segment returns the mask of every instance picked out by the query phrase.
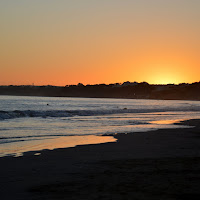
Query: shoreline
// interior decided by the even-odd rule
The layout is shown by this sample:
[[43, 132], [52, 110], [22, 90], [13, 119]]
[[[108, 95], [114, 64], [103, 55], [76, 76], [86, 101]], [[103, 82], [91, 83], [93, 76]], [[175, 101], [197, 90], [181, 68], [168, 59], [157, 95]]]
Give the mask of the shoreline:
[[191, 128], [161, 129], [154, 131], [113, 135], [118, 141], [115, 143], [109, 143], [89, 145], [82, 145], [70, 148], [57, 149], [53, 150], [43, 150], [41, 155], [35, 157], [32, 152], [25, 153], [23, 157], [4, 157], [0, 158], [1, 169], [0, 174], [1, 199], [66, 199], [134, 199], [182, 199], [186, 198], [199, 199], [200, 195], [197, 189], [200, 183], [199, 173], [200, 171], [200, 120], [193, 119], [178, 123], [178, 124], [191, 126]]
[[93, 99], [117, 99], [121, 100], [125, 99], [130, 100], [155, 100], [164, 101], [162, 100], [169, 101], [200, 101], [200, 99], [180, 99], [182, 98], [169, 99], [165, 98], [167, 99], [155, 98], [139, 98], [123, 97], [94, 97], [90, 96], [92, 97], [84, 96], [51, 96], [35, 95], [22, 95], [18, 94], [20, 95], [10, 94], [0, 94], [0, 96], [6, 96], [23, 97], [39, 97], [46, 98], [44, 97], [49, 98], [81, 98], [88, 99], [86, 98]]
[[30, 85], [5, 85], [0, 86], [0, 95], [16, 95], [39, 96], [62, 97], [76, 97], [99, 98], [114, 98], [137, 99], [145, 99], [180, 100], [200, 100], [200, 97], [198, 93], [200, 86], [200, 82], [189, 83], [171, 84], [161, 85], [163, 84], [150, 84], [146, 82], [131, 82], [127, 81], [123, 83], [98, 84], [88, 85], [79, 84], [75, 85], [56, 86], [50, 85], [42, 85], [38, 86]]

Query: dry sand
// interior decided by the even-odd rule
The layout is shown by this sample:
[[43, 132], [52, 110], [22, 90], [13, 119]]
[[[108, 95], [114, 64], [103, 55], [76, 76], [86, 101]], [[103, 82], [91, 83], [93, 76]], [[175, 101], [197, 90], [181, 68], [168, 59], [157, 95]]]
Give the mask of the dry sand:
[[169, 129], [153, 131], [145, 133], [119, 134], [115, 136], [119, 141], [116, 143], [110, 143], [80, 146], [71, 148], [52, 150], [43, 150], [40, 156], [35, 156], [33, 152], [26, 153], [23, 157], [14, 158], [12, 157], [6, 157], [0, 158], [0, 200], [18, 199], [35, 200], [46, 199], [50, 200], [61, 199], [89, 199], [93, 200], [98, 199], [136, 199], [169, 200], [200, 199], [200, 192], [199, 188], [200, 182], [200, 120], [191, 120], [182, 123], [197, 127], [185, 129]]

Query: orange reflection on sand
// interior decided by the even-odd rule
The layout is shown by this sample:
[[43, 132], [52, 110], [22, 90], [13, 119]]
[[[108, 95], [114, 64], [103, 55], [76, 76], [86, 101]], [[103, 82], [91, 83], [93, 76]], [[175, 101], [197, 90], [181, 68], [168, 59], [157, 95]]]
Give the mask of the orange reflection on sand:
[[162, 120], [149, 122], [152, 124], [172, 124], [177, 123], [183, 120], [181, 119], [179, 120]]
[[[8, 155], [12, 155], [16, 157], [18, 156], [22, 156], [24, 152], [35, 151], [40, 151], [46, 149], [51, 150], [55, 149], [62, 148], [74, 147], [78, 145], [97, 144], [111, 142], [115, 142], [118, 140], [111, 136], [99, 136], [91, 135], [89, 136], [73, 136], [57, 137], [52, 139], [39, 140], [29, 141], [25, 141], [23, 145], [16, 142], [15, 144], [13, 143], [7, 144], [6, 147], [0, 148], [0, 157]], [[40, 155], [40, 153], [36, 153], [33, 155]]]

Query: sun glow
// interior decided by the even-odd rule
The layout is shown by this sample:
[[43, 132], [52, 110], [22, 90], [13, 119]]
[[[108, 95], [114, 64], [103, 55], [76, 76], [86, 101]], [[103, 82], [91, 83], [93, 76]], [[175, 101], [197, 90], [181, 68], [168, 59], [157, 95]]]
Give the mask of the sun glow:
[[119, 83], [127, 81], [146, 82], [153, 84], [184, 83], [182, 82], [190, 83], [199, 81], [200, 67], [200, 61], [199, 57], [200, 53], [200, 28], [196, 25], [200, 24], [200, 1], [157, 1], [159, 0], [145, 1], [138, 0], [130, 1], [118, 1], [114, 0], [106, 1], [85, 1], [81, 0], [71, 1], [51, 1], [47, 0], [39, 1], [22, 1], [19, 6], [16, 0], [9, 1], [0, 1], [0, 21], [1, 27], [0, 44], [0, 85], [29, 85], [33, 83], [36, 85], [53, 85], [62, 86], [81, 83], [85, 84], [102, 84]]
[[159, 65], [149, 66], [149, 69], [155, 69], [149, 71], [149, 83], [154, 84], [177, 84], [181, 83], [183, 78], [179, 70], [179, 68], [181, 67], [170, 64], [172, 65]]
[[154, 83], [157, 84], [177, 84], [181, 82], [175, 77], [171, 76], [160, 75], [162, 76], [156, 77], [155, 76]]

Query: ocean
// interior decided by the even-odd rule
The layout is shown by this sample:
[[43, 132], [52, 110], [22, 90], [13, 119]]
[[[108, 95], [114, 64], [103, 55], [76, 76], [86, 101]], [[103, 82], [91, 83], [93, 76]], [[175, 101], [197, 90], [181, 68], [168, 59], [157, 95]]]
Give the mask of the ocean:
[[[5, 156], [22, 156], [24, 152], [33, 151], [35, 155], [39, 155], [38, 151], [45, 149], [53, 149], [58, 148], [73, 147], [77, 145], [110, 142], [117, 142], [111, 135], [122, 133], [141, 132], [165, 128], [188, 127], [179, 125], [175, 125], [172, 123], [188, 119], [200, 119], [200, 101], [168, 100], [151, 100], [129, 99], [112, 99], [90, 98], [47, 97], [6, 96], [0, 96], [0, 157]], [[110, 135], [107, 137], [98, 137], [102, 135]]]

